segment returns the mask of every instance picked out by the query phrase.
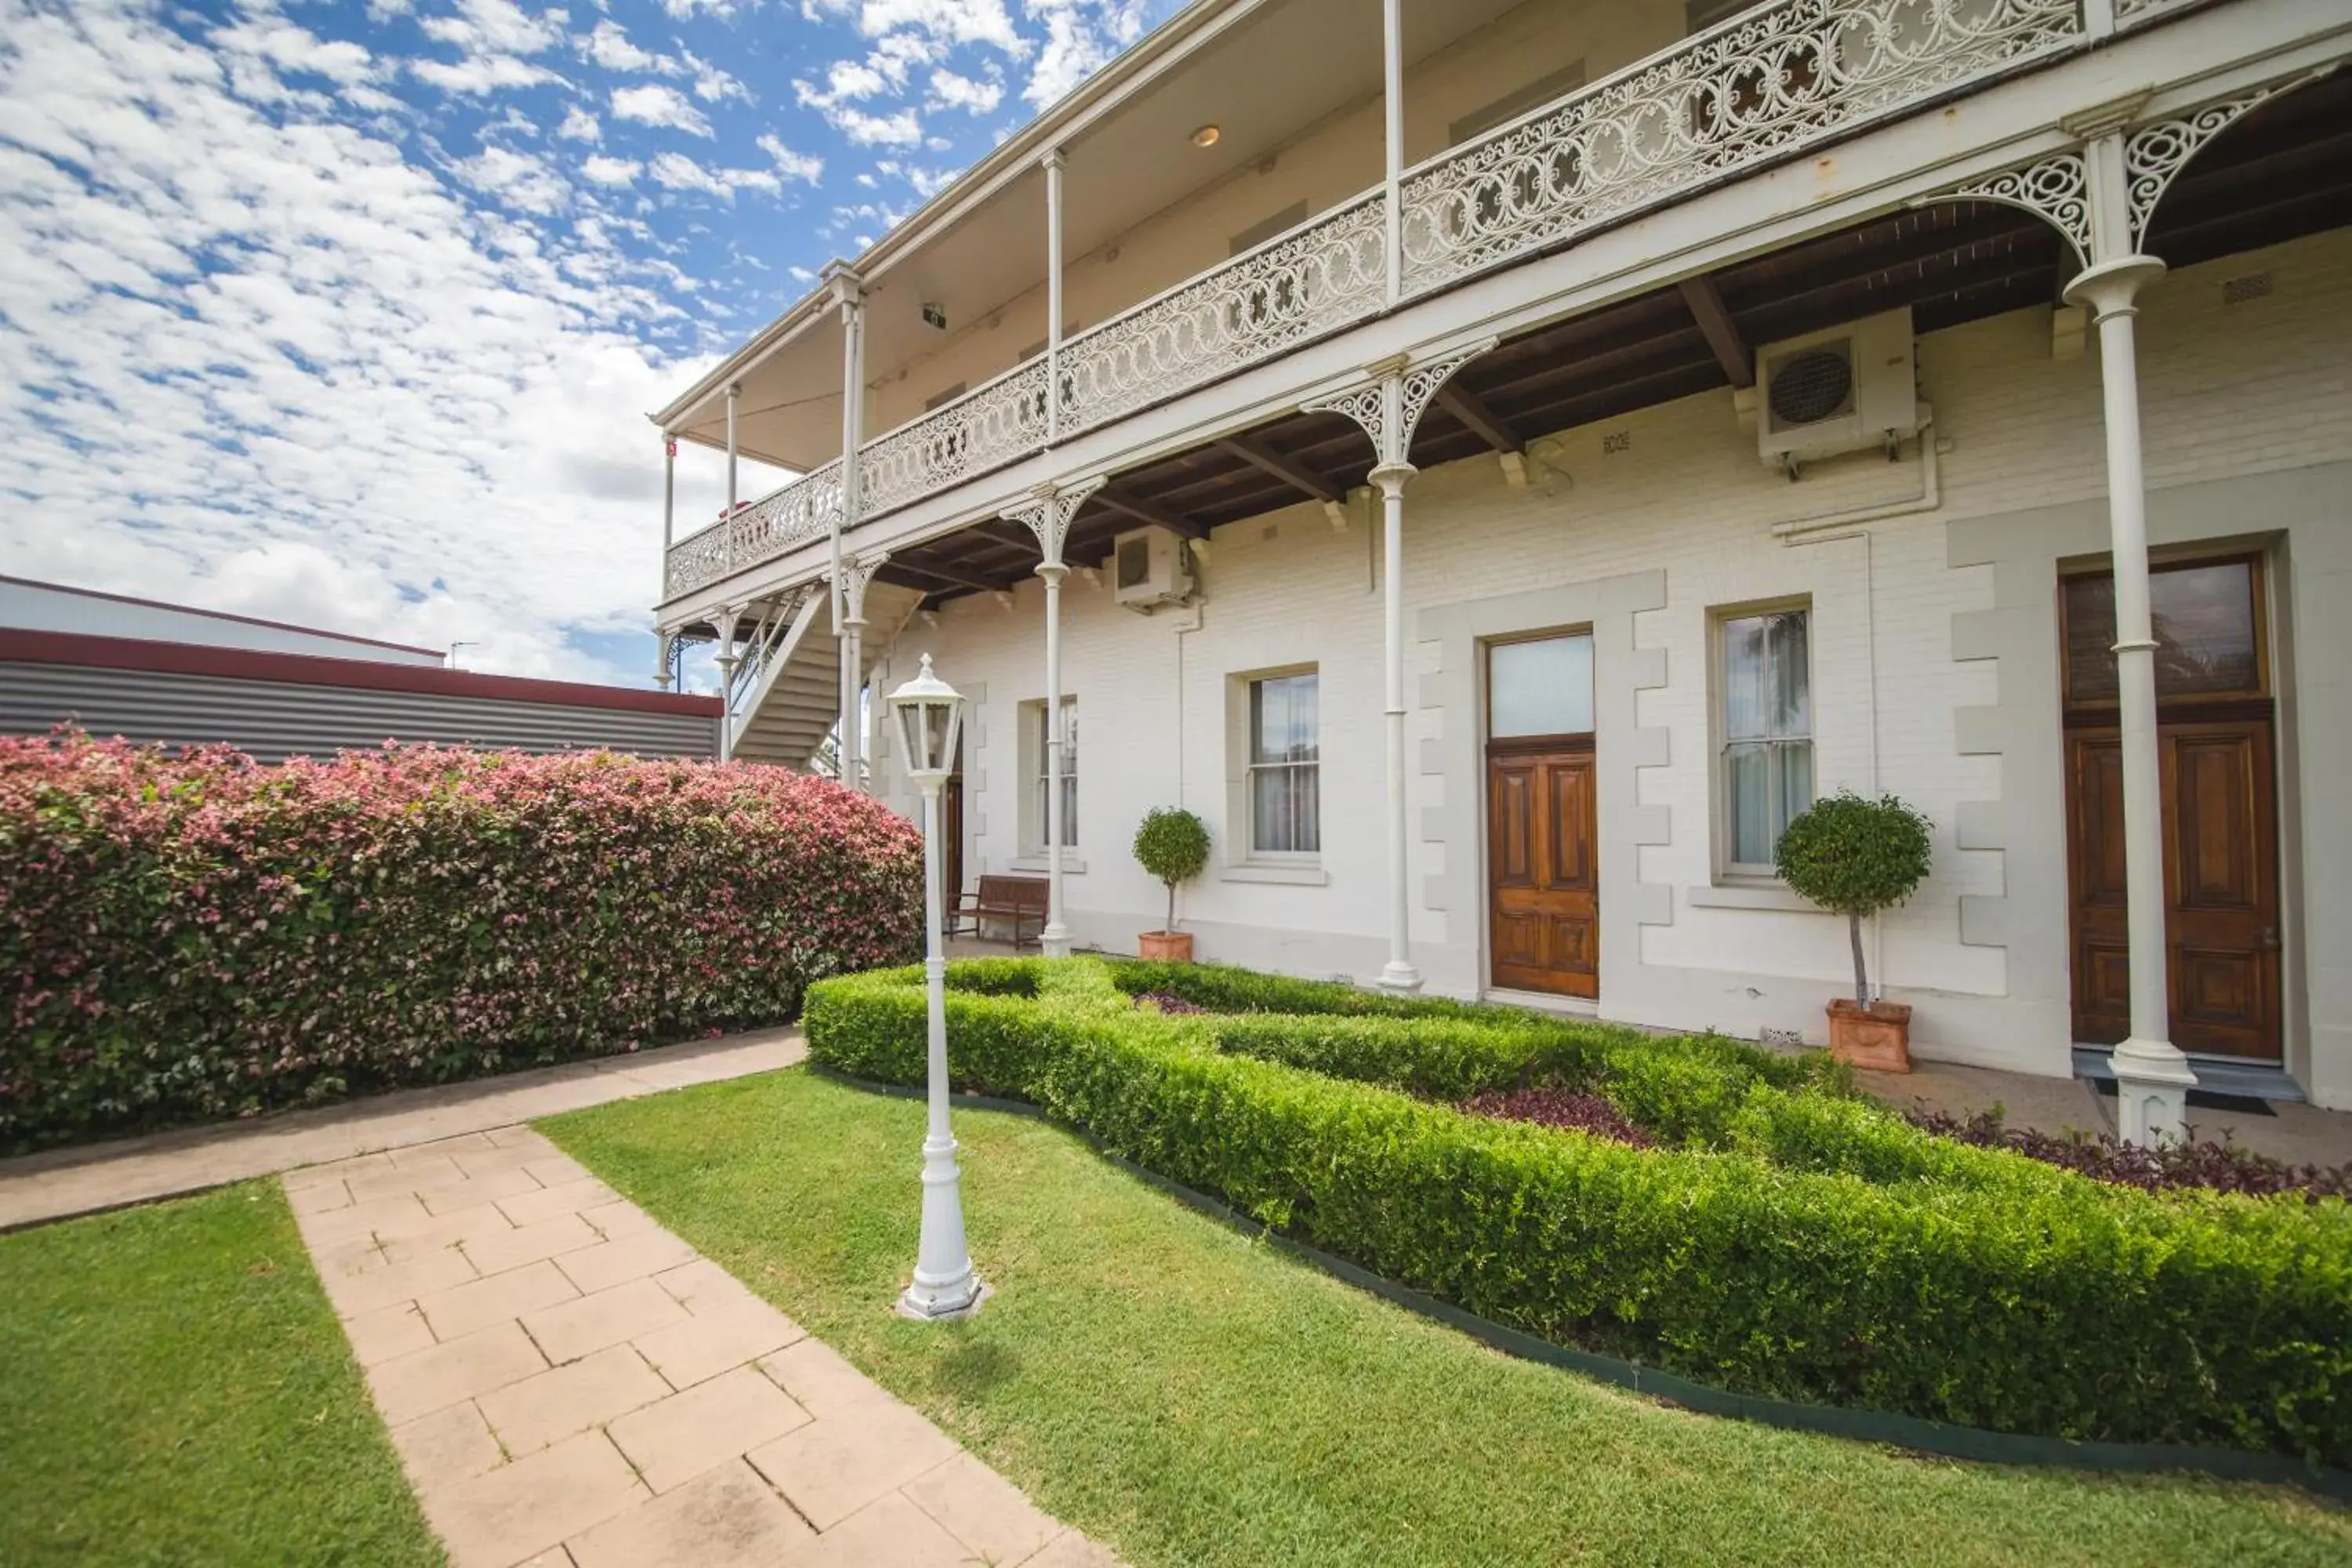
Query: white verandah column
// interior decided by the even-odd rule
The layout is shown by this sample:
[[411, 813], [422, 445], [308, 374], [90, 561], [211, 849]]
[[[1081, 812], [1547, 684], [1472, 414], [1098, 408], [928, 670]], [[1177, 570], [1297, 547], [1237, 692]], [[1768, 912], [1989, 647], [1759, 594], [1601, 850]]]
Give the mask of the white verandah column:
[[2165, 271], [2160, 259], [2137, 252], [2132, 226], [2123, 133], [2114, 129], [2092, 137], [2084, 153], [2091, 205], [2093, 264], [2068, 283], [2064, 298], [2094, 310], [2099, 336], [2116, 618], [2129, 982], [2129, 1034], [2109, 1058], [2118, 1083], [2118, 1134], [2133, 1144], [2180, 1138], [2184, 1130], [2187, 1090], [2198, 1081], [2183, 1053], [2170, 1042], [2161, 784], [2149, 579], [2134, 319], [2137, 292]]
[[[664, 431], [665, 460], [663, 522], [663, 547], [658, 580], [660, 586], [657, 598], [665, 600], [668, 597], [667, 562], [674, 544], [675, 471], [677, 444], [673, 434]], [[668, 690], [672, 679], [670, 669], [671, 633], [656, 626], [656, 685], [663, 690]]]
[[830, 622], [837, 636], [837, 731], [836, 763], [840, 781], [856, 790], [865, 788], [860, 763], [862, 670], [856, 636], [845, 624], [843, 533], [856, 525], [862, 510], [862, 465], [864, 331], [862, 282], [854, 270], [837, 261], [824, 271], [840, 308], [844, 335], [843, 434], [839, 474], [840, 502], [829, 531]]
[[1060, 589], [1067, 570], [1064, 549], [1070, 522], [1083, 504], [1105, 481], [1098, 477], [1067, 487], [1040, 485], [1030, 500], [1007, 509], [1003, 516], [1030, 529], [1037, 539], [1042, 558], [1035, 570], [1045, 584], [1046, 804], [1045, 826], [1048, 879], [1048, 909], [1040, 941], [1045, 957], [1067, 957], [1071, 950], [1064, 895], [1066, 824], [1063, 785], [1066, 764], [1066, 733], [1061, 675]]
[[[1422, 985], [1422, 977], [1410, 954], [1409, 843], [1407, 827], [1402, 532], [1403, 487], [1417, 471], [1408, 461], [1382, 461], [1368, 477], [1381, 491], [1383, 509], [1384, 734], [1386, 756], [1386, 822], [1389, 854], [1390, 956], [1381, 974], [1381, 985], [1392, 991], [1414, 991]], [[1382, 391], [1393, 408], [1398, 391], [1397, 378], [1389, 377]]]
[[860, 790], [865, 788], [859, 765], [861, 749], [853, 739], [862, 689], [862, 639], [866, 622], [864, 606], [866, 591], [875, 574], [888, 558], [887, 552], [877, 552], [847, 563], [835, 584], [837, 601], [843, 605], [839, 658], [848, 684], [847, 706], [843, 720], [843, 742], [837, 752], [843, 770], [843, 781]]
[[1045, 153], [1042, 161], [1045, 174], [1047, 197], [1047, 305], [1049, 316], [1045, 353], [1047, 384], [1045, 405], [1045, 440], [1049, 446], [1058, 441], [1062, 402], [1060, 367], [1064, 319], [1063, 287], [1063, 172], [1066, 161], [1063, 153], [1056, 148]]
[[733, 518], [738, 503], [738, 407], [740, 397], [740, 384], [730, 383], [725, 392], [727, 499], [722, 537], [726, 564], [730, 573], [734, 564], [734, 537]]
[[1384, 106], [1384, 200], [1385, 302], [1392, 308], [1401, 300], [1402, 286], [1402, 173], [1403, 165], [1402, 130], [1402, 74], [1400, 0], [1383, 0]]
[[1338, 395], [1303, 404], [1305, 410], [1344, 413], [1370, 437], [1377, 460], [1368, 478], [1381, 490], [1383, 509], [1383, 710], [1387, 781], [1385, 822], [1389, 865], [1389, 956], [1378, 981], [1383, 988], [1399, 992], [1418, 990], [1423, 980], [1411, 955], [1410, 842], [1408, 834], [1402, 539], [1403, 490], [1416, 470], [1408, 459], [1414, 428], [1440, 386], [1466, 363], [1496, 346], [1492, 338], [1413, 363], [1403, 354], [1364, 367], [1370, 379]]

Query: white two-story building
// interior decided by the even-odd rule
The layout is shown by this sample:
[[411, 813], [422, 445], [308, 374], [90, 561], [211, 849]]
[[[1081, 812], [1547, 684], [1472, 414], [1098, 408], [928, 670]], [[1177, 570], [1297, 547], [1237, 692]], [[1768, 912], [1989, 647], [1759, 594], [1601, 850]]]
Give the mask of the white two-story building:
[[[2352, 6], [2342, 0], [1198, 0], [969, 172], [656, 416], [664, 432], [804, 471], [712, 529], [667, 542], [664, 638], [716, 640], [730, 678], [733, 754], [804, 766], [841, 714], [908, 677], [923, 652], [972, 702], [949, 804], [958, 875], [1059, 872], [1047, 942], [1129, 952], [1162, 910], [1129, 843], [1149, 807], [1181, 804], [1210, 824], [1213, 863], [1181, 897], [1201, 957], [1434, 993], [1530, 1000], [1647, 1025], [1823, 1035], [1825, 1003], [1852, 990], [1846, 928], [1774, 880], [1777, 831], [1811, 799], [1841, 788], [1903, 796], [1935, 821], [1934, 874], [1865, 943], [1922, 1056], [2050, 1074], [2116, 1071], [2126, 1120], [2174, 1117], [2187, 1081], [2352, 1107]], [[877, 792], [913, 810], [882, 726], [850, 723]]]

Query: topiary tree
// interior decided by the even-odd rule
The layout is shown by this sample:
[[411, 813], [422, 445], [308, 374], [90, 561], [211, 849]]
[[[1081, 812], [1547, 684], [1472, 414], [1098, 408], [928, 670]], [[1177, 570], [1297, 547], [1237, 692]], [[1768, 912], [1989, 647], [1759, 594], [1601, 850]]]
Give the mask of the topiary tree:
[[1199, 816], [1180, 807], [1158, 807], [1147, 813], [1135, 837], [1132, 850], [1142, 868], [1167, 886], [1169, 901], [1166, 931], [1175, 930], [1175, 891], [1178, 885], [1200, 874], [1206, 865], [1210, 849], [1209, 833]]
[[1932, 862], [1931, 821], [1891, 794], [1873, 801], [1845, 790], [1819, 801], [1788, 824], [1774, 854], [1778, 872], [1795, 892], [1823, 908], [1848, 915], [1855, 978], [1855, 1005], [1865, 1009], [1872, 1005], [1860, 932], [1861, 918], [1904, 903], [1929, 872]]

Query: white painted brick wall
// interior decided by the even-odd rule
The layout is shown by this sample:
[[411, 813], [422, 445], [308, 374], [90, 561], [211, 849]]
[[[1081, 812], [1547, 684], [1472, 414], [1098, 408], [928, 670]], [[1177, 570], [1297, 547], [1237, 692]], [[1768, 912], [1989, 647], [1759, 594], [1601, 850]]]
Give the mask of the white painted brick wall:
[[[1866, 535], [1790, 547], [1769, 534], [1770, 523], [1916, 496], [1919, 467], [1864, 455], [1822, 466], [1795, 485], [1765, 469], [1721, 391], [1560, 434], [1538, 444], [1527, 489], [1509, 489], [1492, 458], [1456, 463], [1418, 477], [1405, 500], [1407, 610], [1664, 567], [1669, 603], [1634, 619], [1636, 647], [1665, 651], [1668, 684], [1640, 695], [1638, 722], [1670, 731], [1668, 764], [1638, 773], [1639, 805], [1668, 809], [1671, 841], [1644, 847], [1603, 843], [1602, 856], [1638, 854], [1639, 879], [1675, 889], [1673, 923], [1638, 928], [1641, 960], [1658, 985], [1601, 999], [1604, 1014], [1685, 1026], [1820, 1027], [1820, 1004], [1851, 974], [1843, 923], [1817, 914], [1691, 907], [1685, 895], [1712, 879], [1707, 648], [1710, 608], [1790, 595], [1811, 596], [1818, 787], [1893, 791], [1937, 822], [1937, 869], [1913, 903], [1882, 921], [1874, 956], [1888, 984], [1913, 998], [2003, 996], [2005, 950], [1959, 941], [1958, 899], [2002, 892], [2000, 852], [1959, 850], [1954, 826], [1961, 803], [2002, 798], [2001, 759], [1957, 752], [1953, 712], [1996, 700], [1992, 663], [1952, 658], [1951, 616], [1992, 605], [1991, 569], [1947, 567], [1945, 523], [2097, 496], [2105, 489], [2097, 354], [2052, 361], [2047, 311], [2027, 310], [1930, 336], [1919, 345], [1920, 384], [1944, 439], [1941, 510], [1872, 524]], [[1160, 921], [1160, 890], [1133, 865], [1127, 844], [1148, 807], [1181, 802], [1203, 815], [1222, 848], [1240, 825], [1226, 822], [1224, 685], [1232, 673], [1310, 661], [1321, 668], [1325, 887], [1264, 886], [1202, 879], [1184, 891], [1184, 915], [1203, 931], [1203, 956], [1321, 971], [1380, 952], [1385, 897], [1380, 599], [1373, 563], [1377, 510], [1358, 500], [1344, 535], [1307, 505], [1220, 529], [1205, 567], [1201, 608], [1139, 617], [1075, 574], [1065, 595], [1065, 675], [1085, 718], [1078, 855], [1087, 868], [1068, 881], [1073, 930], [1107, 946]], [[2352, 458], [2352, 233], [2338, 232], [2183, 271], [2156, 287], [2138, 318], [2150, 488]], [[896, 667], [928, 649], [949, 679], [987, 685], [985, 828], [971, 874], [1005, 868], [1017, 853], [1015, 704], [1043, 695], [1041, 590], [1031, 583], [1008, 610], [988, 597], [963, 598], [900, 634]], [[1928, 1049], [1962, 1059], [2021, 1060], [1979, 1005], [1967, 1026], [1939, 1038], [1922, 1013]], [[2273, 274], [2273, 292], [2240, 306], [2221, 304], [2221, 279], [2262, 269]], [[1412, 887], [1455, 856], [1479, 857], [1478, 845], [1414, 843]], [[1415, 910], [1415, 942], [1475, 943], [1438, 911]], [[1410, 747], [1443, 724], [1476, 725], [1476, 715], [1412, 712]], [[2214, 537], [2257, 531], [2261, 519], [2216, 516]], [[1412, 769], [1412, 822], [1438, 784]], [[2062, 1071], [2064, 1041], [2046, 1041], [2037, 1062]], [[2348, 614], [2305, 596], [2298, 615]], [[1410, 668], [1433, 664], [1431, 644], [1411, 649]]]

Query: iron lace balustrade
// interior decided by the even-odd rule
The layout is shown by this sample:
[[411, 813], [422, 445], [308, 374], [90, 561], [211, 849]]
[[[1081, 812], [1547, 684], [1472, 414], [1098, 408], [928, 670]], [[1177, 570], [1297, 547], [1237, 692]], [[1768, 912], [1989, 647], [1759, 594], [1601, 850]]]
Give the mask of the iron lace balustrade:
[[1385, 283], [1382, 194], [1376, 190], [1065, 342], [1060, 353], [1063, 432], [1094, 428], [1287, 351], [1302, 342], [1363, 320], [1381, 308]]
[[728, 532], [726, 520], [721, 520], [672, 544], [667, 555], [665, 577], [665, 600], [676, 598], [727, 575]]
[[1040, 449], [1046, 435], [1047, 373], [1043, 354], [861, 447], [863, 512], [873, 515], [937, 492]]
[[1832, 138], [2073, 41], [2083, 30], [2076, 0], [1778, 0], [1747, 12], [1409, 173], [1402, 184], [1406, 294], [1414, 296], [1537, 251], [1597, 225], [1684, 196], [1722, 176]]
[[738, 572], [776, 558], [810, 541], [826, 534], [842, 509], [838, 458], [791, 481], [673, 546], [667, 556], [665, 599], [675, 598]]

